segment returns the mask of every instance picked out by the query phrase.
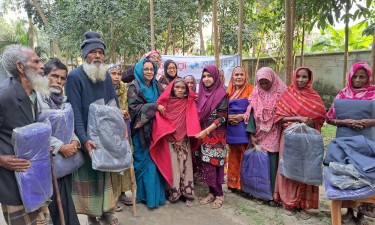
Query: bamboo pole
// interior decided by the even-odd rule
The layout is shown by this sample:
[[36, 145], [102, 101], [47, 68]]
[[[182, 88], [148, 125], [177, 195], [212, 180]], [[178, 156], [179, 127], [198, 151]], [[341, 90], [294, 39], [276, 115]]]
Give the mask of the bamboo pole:
[[60, 193], [58, 185], [55, 171], [54, 166], [53, 158], [54, 157], [50, 156], [51, 162], [51, 170], [52, 174], [53, 184], [55, 190], [56, 198], [59, 214], [61, 225], [65, 225], [65, 222], [63, 210], [62, 206]]
[[220, 67], [220, 51], [219, 47], [218, 32], [218, 15], [217, 4], [217, 0], [213, 0], [213, 17], [214, 35], [214, 40], [215, 58], [215, 65], [218, 67]]
[[238, 53], [240, 61], [240, 66], [242, 66], [242, 38], [243, 20], [243, 8], [244, 2], [243, 0], [239, 0], [239, 12], [238, 29]]

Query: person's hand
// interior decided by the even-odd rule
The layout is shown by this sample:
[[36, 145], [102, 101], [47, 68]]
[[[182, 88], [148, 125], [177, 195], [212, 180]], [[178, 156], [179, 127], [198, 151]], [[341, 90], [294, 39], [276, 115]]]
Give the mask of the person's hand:
[[257, 141], [257, 140], [254, 134], [251, 133], [249, 137], [249, 143], [247, 147], [245, 148], [248, 149], [254, 147], [258, 144]]
[[363, 127], [362, 129], [364, 129], [375, 125], [375, 123], [374, 119], [361, 119], [363, 120], [359, 120], [359, 121]]
[[175, 151], [179, 151], [182, 150], [182, 144], [184, 139], [179, 140], [181, 141], [173, 142], [172, 144], [174, 148]]
[[62, 156], [66, 158], [74, 155], [77, 153], [78, 149], [76, 146], [77, 145], [71, 144], [66, 144], [68, 145], [64, 145], [60, 148], [59, 152]]
[[127, 120], [131, 119], [130, 118], [130, 115], [128, 111], [126, 110], [122, 110], [122, 114], [124, 119]]
[[299, 117], [299, 122], [304, 123], [308, 126], [311, 127], [313, 127], [315, 125], [315, 121], [312, 119], [308, 117]]
[[195, 136], [196, 139], [201, 139], [205, 138], [205, 137], [208, 133], [206, 129], [204, 130], [203, 130], [199, 133], [196, 135]]
[[0, 158], [0, 166], [13, 171], [24, 172], [29, 168], [31, 164], [29, 160], [25, 159], [18, 158], [17, 159], [15, 155], [1, 155]]
[[165, 110], [164, 106], [160, 105], [159, 104], [157, 109], [160, 113], [160, 114], [164, 115], [166, 110]]
[[164, 84], [162, 84], [160, 85], [164, 88], [162, 89], [166, 89], [168, 85]]
[[89, 155], [91, 159], [92, 157], [91, 151], [93, 147], [96, 151], [98, 149], [94, 142], [92, 140], [88, 140], [84, 145], [83, 147], [85, 151], [89, 154]]
[[358, 131], [364, 128], [364, 127], [363, 123], [359, 120], [349, 119], [343, 119], [345, 120], [341, 120], [341, 123], [345, 124], [343, 125], [345, 126], [352, 129], [356, 131]]
[[244, 114], [232, 114], [234, 115], [229, 115], [229, 121], [231, 125], [235, 126], [239, 123], [244, 120]]

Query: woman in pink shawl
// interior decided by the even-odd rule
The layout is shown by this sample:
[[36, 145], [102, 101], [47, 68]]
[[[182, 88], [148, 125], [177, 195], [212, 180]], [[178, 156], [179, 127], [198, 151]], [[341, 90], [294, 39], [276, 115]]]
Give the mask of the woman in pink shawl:
[[[375, 100], [375, 85], [371, 85], [373, 80], [370, 66], [363, 62], [358, 62], [352, 66], [349, 72], [347, 87], [342, 90], [338, 94], [335, 99], [341, 99], [364, 100]], [[335, 112], [334, 104], [333, 103], [330, 109], [327, 114], [327, 122], [332, 125], [337, 126], [345, 126], [350, 128], [354, 130], [360, 130], [368, 127], [375, 126], [375, 119], [363, 119], [359, 120], [349, 119], [337, 119]], [[375, 206], [374, 204], [366, 203], [361, 203], [358, 209], [357, 219], [361, 222], [359, 224], [365, 225], [368, 224], [363, 216], [367, 214], [368, 209], [374, 210]], [[349, 207], [347, 213], [343, 217], [343, 222], [347, 222], [352, 219], [355, 219], [353, 209]]]
[[[252, 93], [249, 97], [249, 105], [244, 116], [245, 122], [247, 125], [246, 131], [250, 133], [250, 138], [249, 142], [253, 145], [260, 145], [263, 149], [267, 151], [270, 161], [270, 176], [272, 193], [274, 192], [276, 176], [278, 167], [279, 155], [279, 142], [281, 131], [281, 123], [274, 124], [274, 118], [276, 111], [278, 102], [282, 94], [287, 87], [284, 83], [271, 68], [264, 67], [257, 71], [256, 76], [257, 85]], [[276, 205], [272, 200], [269, 205], [276, 206]], [[262, 202], [260, 199], [258, 202]]]

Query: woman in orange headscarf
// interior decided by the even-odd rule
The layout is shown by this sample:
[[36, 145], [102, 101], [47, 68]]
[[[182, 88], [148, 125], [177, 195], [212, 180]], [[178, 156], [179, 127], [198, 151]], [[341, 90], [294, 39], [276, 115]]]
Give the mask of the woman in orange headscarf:
[[248, 80], [248, 75], [246, 69], [238, 66], [234, 68], [232, 74], [227, 91], [229, 95], [229, 114], [228, 121], [229, 123], [227, 131], [227, 144], [229, 144], [228, 171], [228, 177], [227, 182], [228, 188], [234, 191], [237, 189], [241, 190], [241, 163], [243, 155], [249, 142], [249, 136], [246, 130], [246, 126], [244, 122], [244, 114], [248, 106], [248, 96], [252, 93], [254, 86], [247, 84]]

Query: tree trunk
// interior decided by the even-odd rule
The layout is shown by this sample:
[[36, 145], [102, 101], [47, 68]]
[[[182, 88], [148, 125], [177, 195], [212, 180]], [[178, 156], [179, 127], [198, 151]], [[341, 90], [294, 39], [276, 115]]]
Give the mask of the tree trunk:
[[[349, 19], [348, 16], [345, 20], [345, 43], [344, 60], [343, 77], [343, 87], [346, 87], [347, 77], [347, 73], [348, 55], [348, 51], [349, 33]], [[346, 3], [346, 15], [350, 14], [349, 13], [350, 7], [350, 0], [347, 0]]]
[[[66, 56], [66, 63], [65, 63], [68, 68], [69, 57], [67, 56], [69, 56], [68, 53], [68, 45], [67, 43], [65, 52]], [[68, 44], [68, 39], [67, 42]]]
[[29, 27], [28, 31], [29, 37], [28, 44], [33, 50], [34, 48], [34, 28], [33, 21], [31, 16], [31, 14], [29, 18], [28, 16]]
[[[48, 27], [48, 20], [43, 12], [40, 7], [37, 1], [36, 0], [32, 0], [33, 3], [36, 9], [41, 17], [43, 22], [46, 27]], [[61, 53], [60, 49], [59, 48], [56, 40], [54, 40], [52, 45], [54, 48], [56, 52], [57, 56], [60, 60], [62, 60]]]
[[281, 64], [283, 52], [284, 47], [285, 43], [285, 37], [284, 35], [281, 42], [281, 46], [278, 53], [277, 59], [276, 70], [276, 74], [278, 74], [279, 76], [281, 69]]
[[201, 55], [206, 55], [205, 48], [205, 46], [203, 36], [203, 32], [202, 15], [202, 2], [200, 1], [198, 1], [198, 13], [199, 27], [200, 41], [200, 45]]
[[240, 62], [240, 66], [242, 66], [242, 38], [243, 20], [243, 8], [244, 0], [239, 0], [239, 14], [238, 19], [239, 17], [238, 26], [238, 53]]
[[286, 48], [285, 55], [285, 81], [287, 85], [291, 85], [293, 78], [293, 70], [292, 66], [293, 62], [293, 25], [294, 21], [292, 21], [292, 17], [291, 0], [285, 0], [285, 44]]
[[155, 1], [151, 0], [150, 1], [150, 18], [151, 34], [151, 50], [155, 50], [155, 44], [154, 27], [154, 11], [153, 2]]
[[302, 45], [301, 49], [300, 64], [301, 67], [304, 66], [304, 46], [305, 42], [304, 44], [305, 40], [305, 22], [306, 18], [304, 13], [303, 18], [302, 34], [302, 38], [301, 45]]
[[111, 16], [111, 24], [110, 28], [111, 34], [111, 49], [110, 54], [112, 63], [116, 64], [115, 53], [114, 38], [114, 22], [112, 14]]
[[218, 67], [220, 67], [220, 51], [219, 47], [218, 32], [218, 17], [217, 4], [217, 0], [213, 0], [213, 17], [214, 35], [214, 40], [215, 58], [215, 65]]
[[172, 22], [172, 15], [169, 19], [168, 29], [166, 43], [165, 48], [164, 55], [167, 55], [169, 45], [170, 39], [171, 28]]
[[[374, 26], [373, 42], [372, 49], [372, 72], [373, 78], [374, 78], [375, 78], [375, 28]], [[375, 79], [373, 80], [373, 84], [375, 84]]]
[[262, 41], [261, 43], [260, 41], [258, 50], [257, 55], [257, 59], [254, 73], [255, 75], [258, 70], [260, 58], [260, 55], [262, 47]]
[[173, 55], [175, 55], [176, 43], [176, 32], [177, 34], [176, 29], [176, 25], [174, 28], [173, 43], [173, 47], [172, 45], [173, 49], [172, 48]]
[[185, 33], [184, 24], [182, 24], [182, 29], [183, 35], [182, 39], [183, 37], [182, 47], [182, 51], [184, 57], [185, 49]]
[[51, 39], [50, 44], [50, 58], [54, 58], [54, 51], [53, 42]]

